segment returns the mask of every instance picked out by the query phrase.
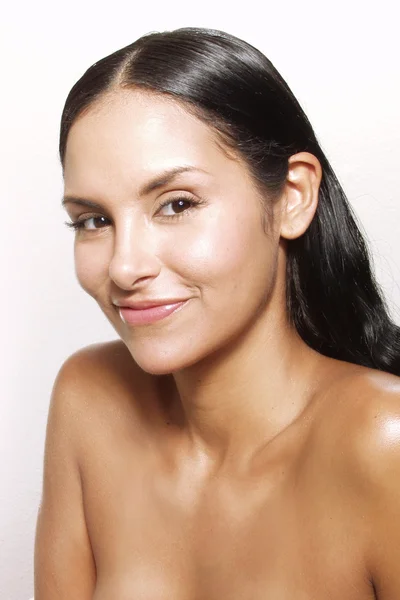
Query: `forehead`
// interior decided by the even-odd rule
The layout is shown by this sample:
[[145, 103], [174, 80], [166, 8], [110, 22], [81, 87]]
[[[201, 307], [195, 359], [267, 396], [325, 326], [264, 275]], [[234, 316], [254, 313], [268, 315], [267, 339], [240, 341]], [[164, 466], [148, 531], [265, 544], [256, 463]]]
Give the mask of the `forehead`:
[[184, 108], [182, 104], [168, 97], [137, 90], [122, 90], [103, 97], [74, 122], [69, 133], [65, 155], [64, 176], [66, 185], [72, 180], [86, 182], [93, 176], [109, 178], [113, 177], [148, 176], [173, 168], [177, 165], [197, 166], [201, 168], [215, 170], [223, 167], [224, 163], [233, 160], [223, 148], [216, 132]]

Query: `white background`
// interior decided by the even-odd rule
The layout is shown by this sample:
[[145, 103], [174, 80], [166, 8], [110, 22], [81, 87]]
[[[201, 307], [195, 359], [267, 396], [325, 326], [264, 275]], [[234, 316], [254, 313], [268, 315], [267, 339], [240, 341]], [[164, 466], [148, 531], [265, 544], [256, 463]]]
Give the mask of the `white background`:
[[27, 3], [9, 2], [2, 10], [0, 26], [1, 62], [0, 122], [1, 258], [1, 329], [0, 470], [0, 600], [26, 600], [33, 595], [33, 545], [37, 511], [40, 501], [44, 436], [51, 387], [62, 361], [75, 350], [90, 343], [117, 338], [95, 302], [80, 289], [73, 270], [73, 233], [62, 224], [66, 217], [61, 208], [62, 180], [57, 155], [59, 122], [63, 104], [70, 88], [90, 64], [148, 32], [187, 26], [219, 28], [245, 39], [263, 51], [281, 72], [304, 108], [359, 217], [373, 253], [378, 279], [385, 291], [394, 319], [400, 323], [400, 236], [399, 159], [400, 135], [399, 10], [397, 2], [290, 0], [234, 3], [162, 1], [144, 2], [66, 0], [62, 2], [38, 0]]

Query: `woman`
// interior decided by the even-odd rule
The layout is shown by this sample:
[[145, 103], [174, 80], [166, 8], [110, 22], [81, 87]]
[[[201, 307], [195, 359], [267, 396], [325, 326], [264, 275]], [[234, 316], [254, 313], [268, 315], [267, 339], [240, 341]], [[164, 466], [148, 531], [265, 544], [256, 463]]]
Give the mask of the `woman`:
[[86, 347], [65, 360], [54, 384], [47, 428], [43, 494], [37, 525], [35, 552], [35, 600], [271, 599], [394, 600], [400, 598], [400, 329], [392, 322], [371, 270], [367, 250], [344, 194], [300, 106], [272, 64], [252, 46], [223, 32], [191, 28], [146, 36], [93, 65], [71, 89], [62, 115], [60, 146], [65, 185], [64, 205], [75, 230], [75, 272], [82, 288], [96, 300], [121, 340]]

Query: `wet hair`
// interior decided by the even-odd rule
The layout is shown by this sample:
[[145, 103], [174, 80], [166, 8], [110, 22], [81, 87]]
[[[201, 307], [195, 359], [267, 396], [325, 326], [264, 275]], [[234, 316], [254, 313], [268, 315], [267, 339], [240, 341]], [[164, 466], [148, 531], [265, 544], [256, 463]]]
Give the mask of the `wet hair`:
[[258, 188], [263, 192], [266, 214], [270, 213], [271, 204], [284, 188], [288, 170], [288, 160], [291, 155], [303, 151], [311, 152], [320, 161], [322, 172], [318, 205], [312, 221], [304, 234], [294, 240], [287, 240], [286, 305], [288, 319], [307, 345], [326, 356], [380, 370], [400, 376], [400, 328], [392, 320], [382, 292], [374, 276], [369, 250], [356, 222], [356, 218], [341, 186], [319, 144], [310, 122], [286, 83], [269, 60], [253, 46], [225, 32], [198, 28], [184, 28], [178, 30], [149, 34], [93, 64], [75, 84], [68, 95], [62, 115], [59, 148], [62, 166], [64, 161], [69, 130], [76, 119], [105, 95], [119, 89], [140, 89], [174, 98], [215, 130], [245, 161]]

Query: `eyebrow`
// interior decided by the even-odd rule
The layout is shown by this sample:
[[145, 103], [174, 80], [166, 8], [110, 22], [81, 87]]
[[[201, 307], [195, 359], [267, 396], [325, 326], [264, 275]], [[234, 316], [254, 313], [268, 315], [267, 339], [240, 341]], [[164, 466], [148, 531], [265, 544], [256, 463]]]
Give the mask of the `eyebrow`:
[[[165, 171], [140, 188], [139, 193], [140, 196], [148, 195], [150, 193], [165, 186], [170, 183], [181, 174], [185, 172], [197, 172], [208, 173], [202, 169], [188, 166], [180, 166]], [[77, 205], [91, 208], [97, 210], [104, 210], [103, 206], [90, 200], [76, 196], [66, 195], [62, 199], [61, 205], [64, 207], [70, 203]]]

